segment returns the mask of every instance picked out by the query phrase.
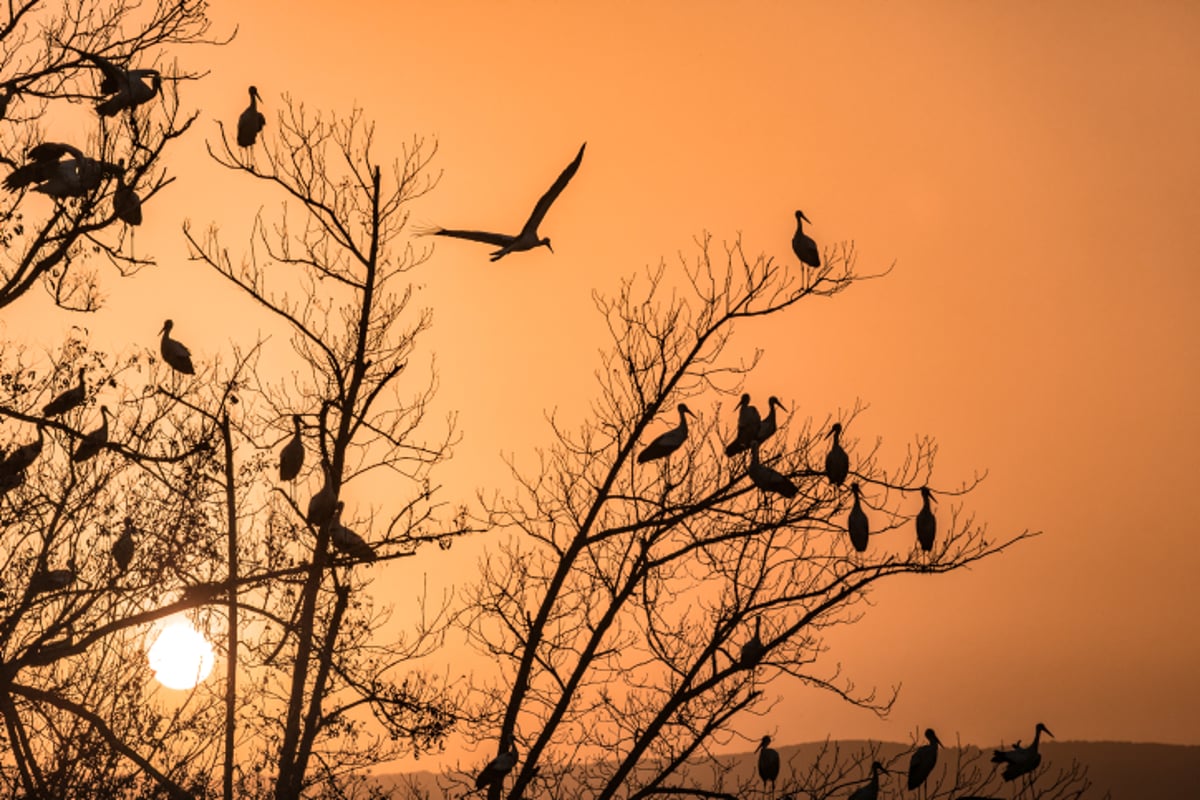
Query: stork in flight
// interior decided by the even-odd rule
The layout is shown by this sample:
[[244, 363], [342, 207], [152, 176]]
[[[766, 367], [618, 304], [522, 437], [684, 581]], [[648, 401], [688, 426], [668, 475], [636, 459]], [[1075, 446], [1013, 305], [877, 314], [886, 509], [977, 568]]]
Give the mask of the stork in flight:
[[586, 147], [586, 141], [581, 147], [576, 157], [563, 171], [551, 187], [539, 200], [519, 234], [511, 235], [482, 231], [436, 228], [427, 232], [433, 235], [446, 236], [482, 242], [493, 245], [499, 248], [491, 253], [490, 260], [494, 262], [512, 252], [529, 250], [544, 245], [553, 252], [550, 237], [539, 237], [538, 227], [551, 206], [578, 170]]

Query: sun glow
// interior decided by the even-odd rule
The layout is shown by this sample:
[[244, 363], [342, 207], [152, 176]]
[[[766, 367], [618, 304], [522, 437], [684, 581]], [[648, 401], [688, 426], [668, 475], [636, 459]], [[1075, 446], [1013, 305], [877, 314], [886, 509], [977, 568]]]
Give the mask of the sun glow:
[[214, 656], [211, 644], [185, 619], [177, 619], [167, 623], [149, 646], [147, 652], [149, 662], [157, 680], [166, 687], [181, 690], [193, 688], [210, 674], [214, 665]]

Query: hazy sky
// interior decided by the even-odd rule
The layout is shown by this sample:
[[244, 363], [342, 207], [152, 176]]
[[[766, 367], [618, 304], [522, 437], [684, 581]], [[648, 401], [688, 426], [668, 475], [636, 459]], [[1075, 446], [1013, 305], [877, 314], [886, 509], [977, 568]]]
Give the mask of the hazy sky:
[[[935, 481], [949, 485], [989, 472], [968, 505], [999, 536], [1030, 528], [1046, 534], [970, 571], [890, 585], [863, 622], [834, 636], [835, 656], [859, 685], [904, 686], [889, 722], [810, 694], [792, 696], [748, 732], [764, 727], [782, 744], [832, 736], [907, 739], [919, 726], [981, 745], [1029, 737], [1040, 720], [1062, 738], [1200, 743], [1198, 532], [1197, 400], [1200, 328], [1193, 310], [1200, 293], [1200, 8], [1196, 3], [531, 3], [527, 2], [349, 3], [215, 1], [217, 27], [241, 27], [233, 45], [185, 55], [206, 61], [211, 77], [183, 91], [204, 115], [172, 166], [181, 179], [148, 212], [137, 246], [160, 256], [161, 267], [125, 282], [108, 277], [109, 321], [84, 321], [96, 332], [118, 319], [151, 345], [165, 315], [201, 359], [253, 338], [259, 322], [234, 303], [187, 308], [183, 296], [217, 290], [219, 283], [186, 260], [178, 223], [186, 214], [199, 226], [238, 212], [226, 178], [198, 157], [218, 118], [232, 125], [253, 82], [263, 94], [270, 133], [281, 92], [324, 110], [360, 105], [378, 124], [377, 157], [415, 135], [437, 138], [442, 183], [413, 209], [416, 222], [516, 232], [538, 196], [587, 140], [582, 168], [542, 225], [556, 246], [488, 263], [486, 245], [447, 239], [418, 277], [436, 320], [425, 350], [437, 352], [441, 411], [457, 408], [464, 439], [444, 475], [449, 498], [471, 499], [475, 487], [507, 488], [501, 450], [530, 464], [533, 446], [547, 441], [545, 409], [576, 421], [586, 410], [603, 333], [590, 292], [613, 292], [622, 276], [690, 248], [702, 229], [723, 241], [741, 233], [748, 251], [789, 258], [794, 209], [804, 208], [818, 243], [854, 239], [864, 272], [897, 264], [889, 278], [860, 284], [834, 300], [807, 303], [781, 322], [741, 328], [742, 345], [766, 350], [747, 387], [760, 401], [776, 393], [799, 422], [868, 402], [852, 433], [868, 445], [881, 435], [894, 456], [919, 434], [935, 435], [941, 446]], [[387, 568], [445, 574], [469, 570], [482, 542]], [[9, 313], [9, 328], [43, 306], [24, 299]], [[51, 316], [51, 337], [74, 320]]]

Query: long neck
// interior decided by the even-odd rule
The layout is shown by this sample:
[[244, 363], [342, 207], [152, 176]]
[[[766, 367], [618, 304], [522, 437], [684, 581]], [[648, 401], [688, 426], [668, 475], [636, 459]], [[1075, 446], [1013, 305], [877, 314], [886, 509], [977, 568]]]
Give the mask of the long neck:
[[1035, 736], [1033, 741], [1030, 747], [1030, 750], [1035, 751], [1038, 749], [1039, 741], [1042, 730], [1039, 726], [1035, 731]]

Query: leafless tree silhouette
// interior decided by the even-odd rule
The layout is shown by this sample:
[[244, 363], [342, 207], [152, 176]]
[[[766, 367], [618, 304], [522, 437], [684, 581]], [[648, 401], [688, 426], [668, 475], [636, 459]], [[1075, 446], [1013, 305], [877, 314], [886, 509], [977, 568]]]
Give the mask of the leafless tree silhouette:
[[[447, 688], [430, 676], [410, 672], [405, 663], [438, 645], [446, 621], [441, 606], [424, 611], [412, 638], [382, 642], [377, 634], [387, 615], [372, 606], [366, 588], [379, 571], [412, 573], [396, 560], [413, 556], [423, 543], [446, 545], [469, 528], [462, 512], [442, 507], [431, 470], [447, 457], [454, 435], [452, 419], [436, 434], [425, 418], [436, 380], [410, 367], [418, 337], [431, 324], [428, 310], [413, 309], [410, 274], [427, 255], [404, 243], [409, 204], [434, 185], [427, 165], [437, 149], [422, 140], [413, 141], [387, 169], [373, 159], [374, 131], [358, 110], [344, 117], [317, 115], [285, 98], [278, 120], [250, 151], [221, 138], [210, 150], [216, 162], [286, 200], [279, 219], [271, 223], [258, 214], [246, 260], [234, 263], [213, 229], [201, 236], [184, 226], [193, 257], [215, 270], [289, 331], [292, 367], [271, 377], [266, 369], [240, 394], [253, 400], [231, 432], [273, 458], [299, 417], [306, 459], [297, 480], [266, 494], [252, 513], [267, 520], [258, 557], [267, 573], [297, 569], [293, 578], [271, 583], [254, 600], [261, 633], [243, 645], [230, 636], [227, 647], [245, 656], [247, 675], [266, 674], [264, 691], [250, 689], [255, 700], [239, 715], [230, 707], [227, 730], [246, 729], [256, 733], [255, 770], [243, 770], [237, 796], [264, 789], [278, 800], [300, 797], [311, 785], [332, 786], [354, 770], [439, 744], [457, 715]], [[226, 786], [233, 785], [233, 740], [227, 747]], [[254, 788], [245, 783], [249, 773], [273, 776]], [[228, 617], [249, 600], [229, 598]], [[373, 490], [388, 504], [367, 504]], [[257, 562], [239, 554], [238, 569]]]
[[[932, 479], [937, 444], [921, 437], [900, 464], [887, 469], [878, 462], [878, 445], [864, 449], [853, 437], [867, 425], [856, 409], [836, 416], [850, 436], [851, 480], [860, 486], [873, 523], [868, 551], [858, 554], [847, 539], [848, 487], [832, 485], [823, 472], [831, 418], [785, 418], [771, 439], [731, 458], [723, 452], [736, 433], [734, 404], [759, 358], [740, 364], [727, 354], [735, 332], [761, 319], [799, 313], [801, 304], [834, 296], [859, 279], [851, 243], [828, 249], [820, 267], [795, 268], [768, 256], [747, 257], [740, 241], [721, 249], [706, 236], [672, 274], [664, 264], [622, 284], [615, 297], [595, 296], [613, 339], [597, 370], [598, 391], [589, 419], [575, 428], [551, 419], [555, 441], [530, 472], [513, 467], [518, 495], [487, 503], [487, 524], [514, 533], [486, 557], [463, 613], [465, 629], [481, 651], [501, 666], [499, 681], [476, 690], [473, 736], [491, 748], [515, 741], [521, 759], [506, 780], [489, 787], [489, 797], [645, 797], [656, 794], [704, 796], [712, 787], [685, 779], [679, 768], [731, 740], [744, 717], [770, 708], [775, 685], [832, 692], [851, 704], [886, 714], [895, 696], [860, 689], [826, 653], [824, 631], [859, 619], [877, 582], [898, 575], [934, 576], [1002, 552], [1033, 533], [994, 538], [946, 501], [938, 539], [931, 553], [920, 552], [912, 527], [927, 483], [945, 500], [968, 492], [977, 481], [938, 487]], [[695, 413], [685, 444], [664, 459], [636, 464], [638, 449], [675, 420], [673, 412], [682, 401]], [[789, 496], [762, 475], [764, 466], [797, 487]]]
[[[47, 142], [65, 144], [108, 168], [65, 195], [36, 180], [13, 180], [9, 188], [0, 190], [0, 308], [4, 308], [35, 286], [43, 285], [57, 304], [65, 308], [92, 311], [100, 306], [97, 259], [125, 275], [153, 262], [135, 251], [128, 212], [130, 192], [145, 205], [171, 181], [162, 161], [168, 144], [187, 131], [195, 117], [182, 110], [178, 90], [183, 82], [201, 77], [172, 60], [183, 45], [214, 43], [203, 0], [145, 3], [123, 0], [62, 3], [49, 0], [24, 0], [7, 4], [7, 19], [0, 19], [0, 168], [9, 179], [21, 168], [37, 160], [31, 148]], [[101, 63], [125, 70], [155, 70], [162, 85], [151, 100], [104, 116], [93, 106], [117, 89], [106, 85]], [[49, 169], [74, 179], [80, 159], [63, 158]]]
[[[425, 419], [435, 375], [410, 363], [430, 313], [414, 307], [408, 275], [425, 257], [404, 244], [407, 204], [433, 184], [426, 170], [435, 148], [416, 140], [388, 170], [371, 156], [372, 130], [359, 113], [328, 119], [288, 105], [290, 112], [252, 154], [235, 151], [222, 140], [212, 151], [217, 161], [257, 187], [286, 198], [278, 226], [259, 216], [246, 263], [234, 265], [214, 228], [199, 236], [184, 226], [193, 257], [214, 270], [260, 309], [265, 327], [291, 334], [278, 346], [268, 335], [221, 356], [193, 352], [194, 374], [183, 374], [159, 358], [158, 340], [119, 357], [92, 351], [85, 336], [69, 341], [52, 360], [12, 347], [0, 349], [1, 486], [0, 711], [7, 747], [0, 755], [0, 792], [31, 797], [274, 797], [371, 792], [361, 768], [439, 745], [456, 718], [455, 698], [444, 680], [412, 670], [410, 661], [437, 646], [447, 621], [440, 601], [407, 612], [403, 633], [382, 635], [391, 611], [374, 605], [369, 587], [377, 576], [412, 576], [411, 560], [426, 543], [445, 547], [469, 527], [463, 513], [442, 503], [433, 469], [448, 456], [455, 426]], [[209, 636], [225, 669], [175, 703], [152, 688], [143, 649], [148, 627], [181, 612]], [[276, 459], [298, 416], [304, 460], [298, 476], [280, 481]], [[92, 458], [78, 458], [78, 445], [99, 421], [102, 406], [108, 434]], [[81, 402], [52, 400], [82, 380]], [[112, 551], [127, 530], [133, 549]]]

